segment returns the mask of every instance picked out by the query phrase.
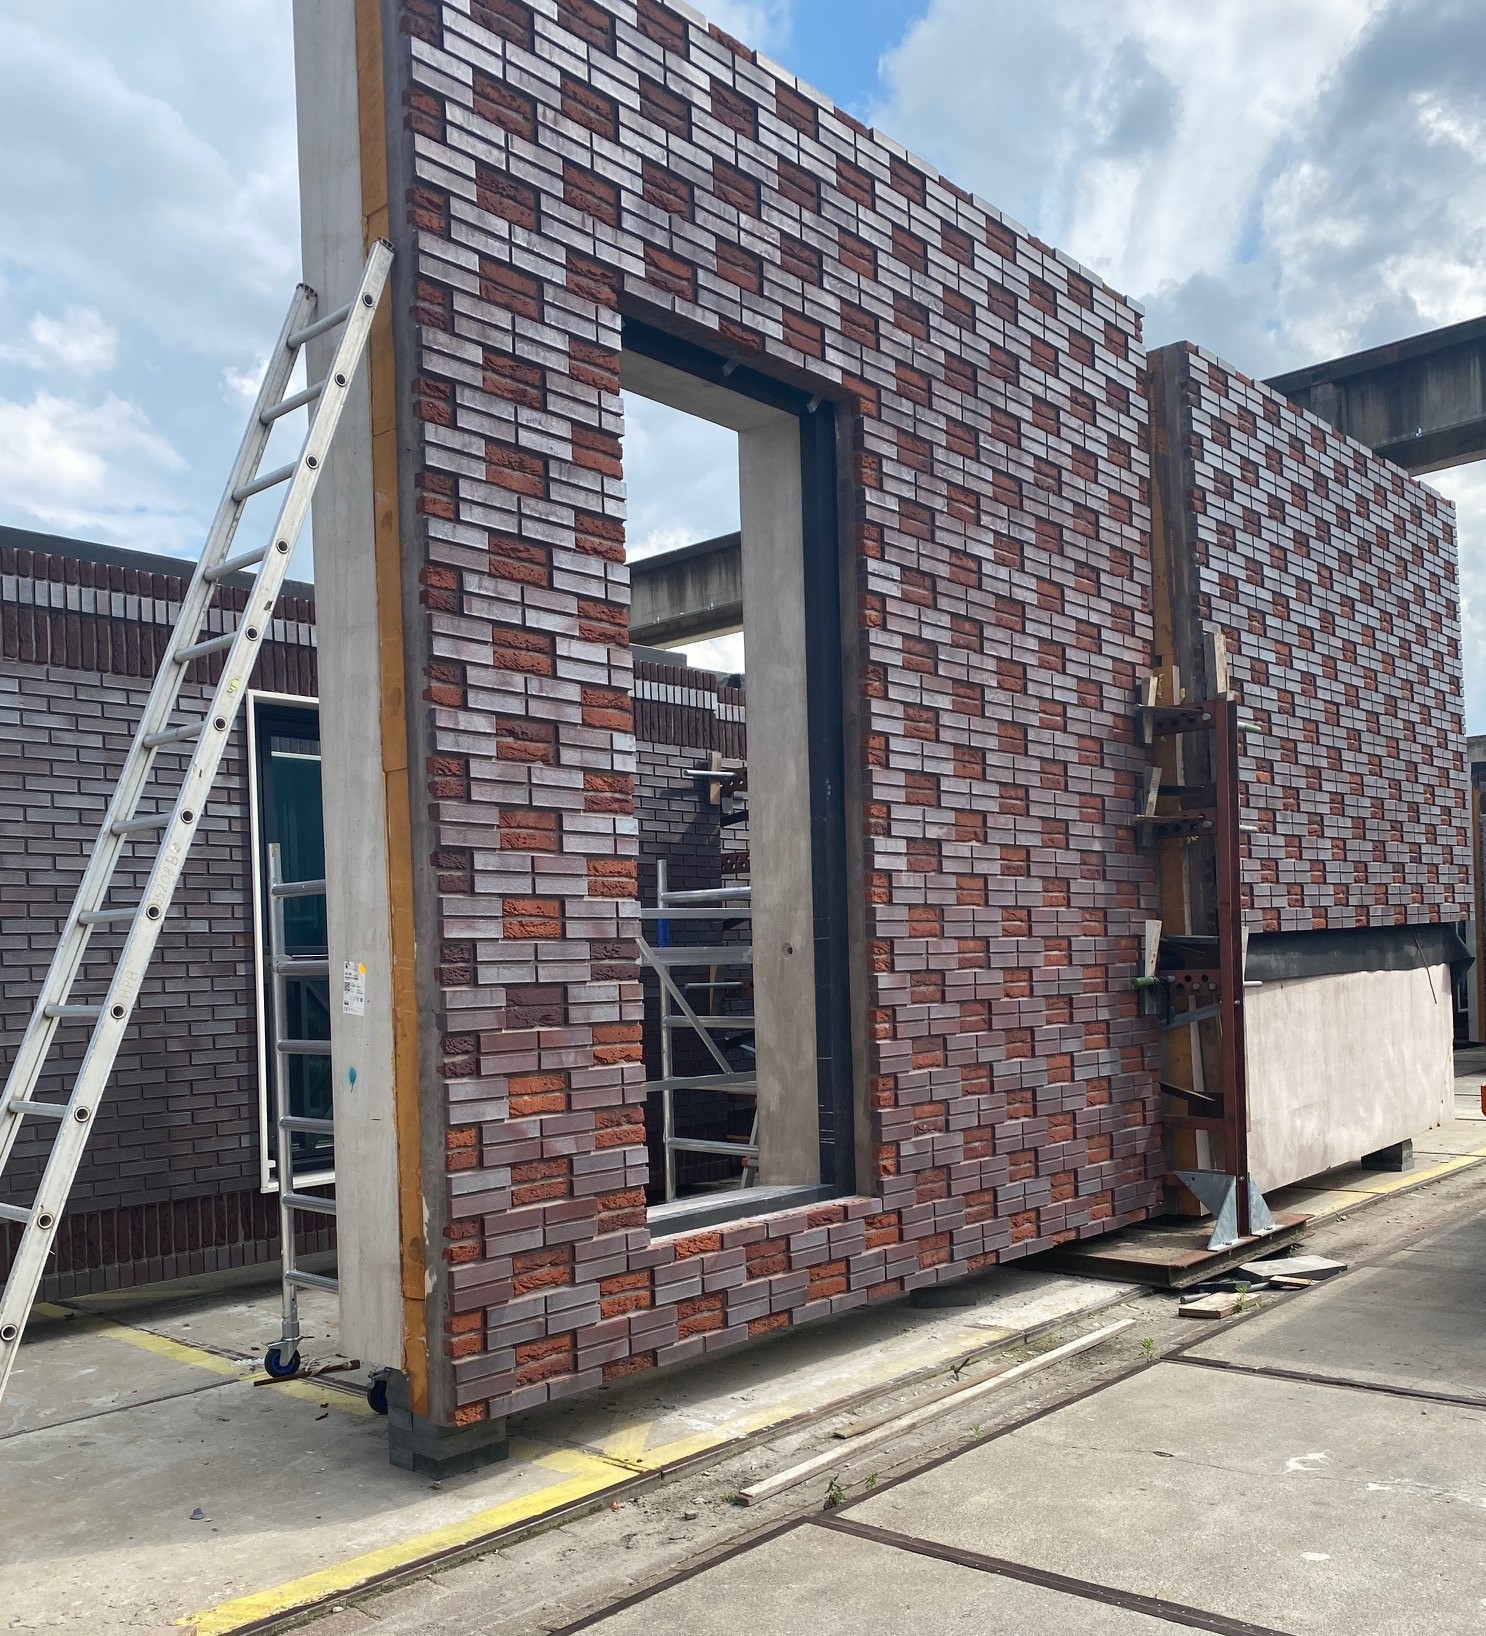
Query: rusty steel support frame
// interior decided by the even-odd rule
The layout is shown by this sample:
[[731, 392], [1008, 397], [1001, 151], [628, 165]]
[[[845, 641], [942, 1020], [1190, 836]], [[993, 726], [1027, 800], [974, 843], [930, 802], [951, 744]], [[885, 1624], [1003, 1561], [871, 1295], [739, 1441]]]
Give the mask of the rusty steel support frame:
[[1202, 711], [1212, 717], [1212, 767], [1216, 791], [1214, 838], [1219, 959], [1219, 1019], [1223, 1112], [1224, 1169], [1236, 1179], [1236, 1230], [1241, 1238], [1251, 1232], [1248, 1151], [1248, 1109], [1245, 1038], [1241, 866], [1238, 705], [1231, 695], [1205, 702]]
[[[1183, 804], [1181, 811], [1138, 815], [1137, 826], [1148, 840], [1200, 845], [1213, 875], [1203, 896], [1211, 903], [1215, 935], [1196, 933], [1200, 941], [1216, 945], [1216, 964], [1158, 971], [1154, 985], [1164, 993], [1166, 1029], [1215, 1024], [1219, 1094], [1215, 1099], [1209, 1090], [1163, 1084], [1163, 1090], [1204, 1112], [1165, 1115], [1172, 1134], [1205, 1132], [1222, 1140], [1222, 1167], [1174, 1164], [1167, 1173], [1216, 1217], [1210, 1248], [1217, 1249], [1273, 1228], [1273, 1220], [1248, 1171], [1248, 1107], [1244, 1021], [1244, 943], [1242, 911], [1239, 741], [1242, 729], [1237, 698], [1226, 691], [1206, 700], [1142, 707], [1143, 735], [1156, 757], [1158, 740], [1206, 735], [1207, 755], [1181, 758], [1182, 765], [1203, 764], [1210, 781], [1198, 807], [1185, 807], [1192, 786], [1167, 791]], [[1174, 1011], [1170, 1002], [1178, 995], [1212, 1002]], [[1195, 928], [1165, 935], [1192, 942]]]

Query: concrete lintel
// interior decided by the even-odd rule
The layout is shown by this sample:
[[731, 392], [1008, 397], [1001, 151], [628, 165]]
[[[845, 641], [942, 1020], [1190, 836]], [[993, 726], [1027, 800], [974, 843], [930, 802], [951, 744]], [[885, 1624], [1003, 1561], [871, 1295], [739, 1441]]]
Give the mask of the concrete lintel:
[[1267, 385], [1414, 475], [1439, 470], [1486, 457], [1486, 316], [1271, 378]]
[[743, 580], [741, 534], [734, 532], [630, 563], [632, 601], [630, 624], [631, 642], [660, 646], [729, 634], [743, 629]]

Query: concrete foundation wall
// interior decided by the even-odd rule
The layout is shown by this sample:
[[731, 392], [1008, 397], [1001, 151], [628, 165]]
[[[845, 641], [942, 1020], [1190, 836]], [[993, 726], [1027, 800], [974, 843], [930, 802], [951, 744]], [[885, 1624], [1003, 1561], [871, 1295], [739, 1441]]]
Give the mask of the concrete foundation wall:
[[1452, 1019], [1448, 966], [1401, 971], [1376, 971], [1270, 981], [1250, 991], [1245, 1007], [1251, 1123], [1249, 1148], [1252, 1172], [1261, 1190], [1286, 1185], [1427, 1131], [1450, 1115], [1453, 1088]]

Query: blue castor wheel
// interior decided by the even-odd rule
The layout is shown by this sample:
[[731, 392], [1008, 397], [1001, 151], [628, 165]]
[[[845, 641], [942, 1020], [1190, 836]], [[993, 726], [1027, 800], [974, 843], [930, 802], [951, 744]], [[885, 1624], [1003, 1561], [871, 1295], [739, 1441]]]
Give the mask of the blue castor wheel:
[[299, 1372], [301, 1362], [300, 1355], [297, 1349], [286, 1359], [282, 1357], [281, 1347], [275, 1346], [267, 1351], [264, 1358], [264, 1368], [269, 1377], [276, 1380], [291, 1378]]
[[369, 1384], [366, 1395], [368, 1404], [377, 1415], [385, 1416], [388, 1412], [388, 1403], [387, 1380], [385, 1376], [376, 1376]]

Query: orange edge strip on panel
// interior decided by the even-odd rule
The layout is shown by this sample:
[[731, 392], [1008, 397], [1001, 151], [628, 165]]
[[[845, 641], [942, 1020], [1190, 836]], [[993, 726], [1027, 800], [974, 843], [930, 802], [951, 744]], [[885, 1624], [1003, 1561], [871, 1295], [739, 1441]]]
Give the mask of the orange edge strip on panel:
[[[422, 1190], [417, 996], [414, 957], [414, 897], [406, 709], [397, 454], [396, 385], [392, 327], [392, 291], [374, 320], [368, 355], [382, 713], [382, 746], [388, 858], [392, 979], [395, 1120], [397, 1129], [403, 1320], [403, 1363], [414, 1413], [429, 1413], [426, 1289], [427, 1251]], [[378, 0], [355, 0], [361, 177], [365, 245], [390, 234], [382, 28]]]

